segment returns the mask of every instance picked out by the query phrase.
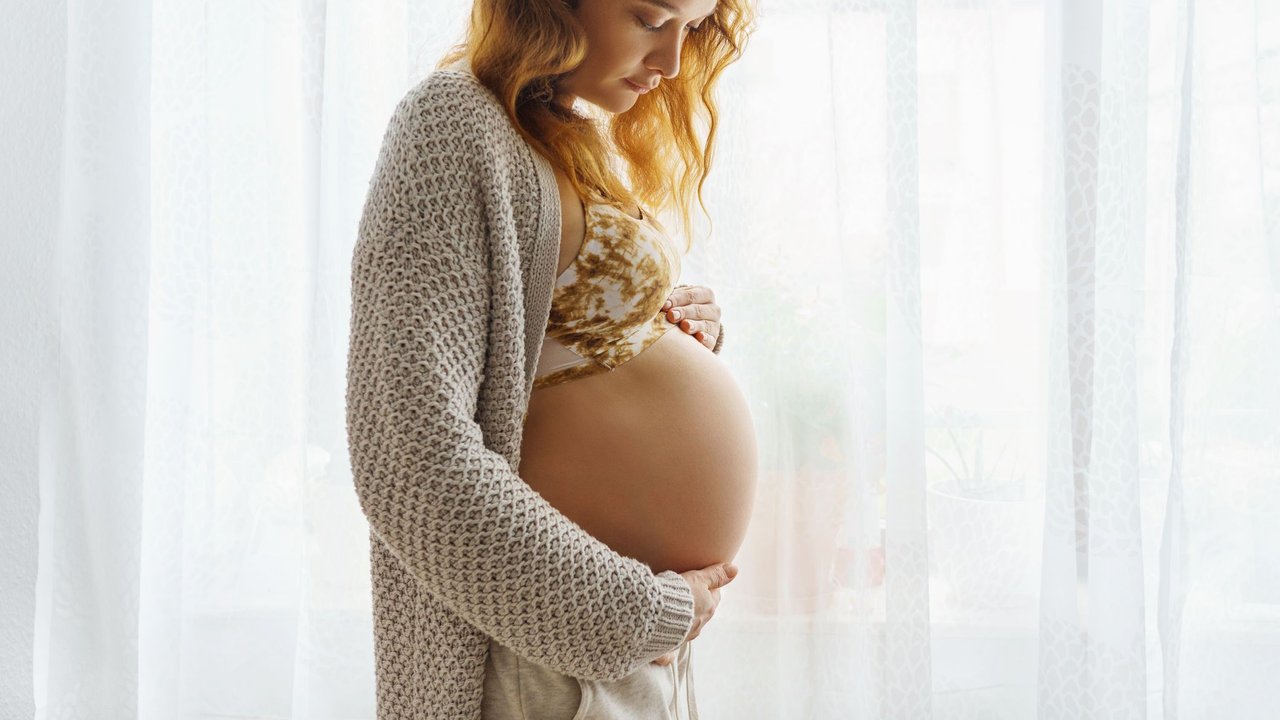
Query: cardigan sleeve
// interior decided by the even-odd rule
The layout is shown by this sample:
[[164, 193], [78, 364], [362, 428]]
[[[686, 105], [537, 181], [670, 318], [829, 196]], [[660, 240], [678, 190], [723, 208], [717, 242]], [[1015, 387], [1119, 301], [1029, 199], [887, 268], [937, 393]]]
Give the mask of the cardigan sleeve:
[[693, 591], [683, 577], [672, 571], [656, 574], [643, 562], [621, 555], [571, 521], [522, 480], [504, 456], [488, 448], [476, 415], [491, 327], [489, 248], [486, 239], [494, 217], [485, 211], [501, 193], [504, 163], [493, 163], [482, 99], [456, 79], [427, 82], [398, 105], [388, 127], [363, 209], [352, 265], [352, 296], [346, 417], [352, 472], [358, 500], [373, 532], [424, 589], [474, 626], [527, 659], [575, 677], [613, 681], [681, 645], [694, 621]]

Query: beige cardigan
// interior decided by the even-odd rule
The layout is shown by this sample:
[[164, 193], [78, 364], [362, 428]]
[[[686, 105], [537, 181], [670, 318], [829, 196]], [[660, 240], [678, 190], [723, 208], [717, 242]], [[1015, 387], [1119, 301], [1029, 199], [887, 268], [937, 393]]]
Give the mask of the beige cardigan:
[[479, 718], [490, 637], [532, 661], [582, 679], [617, 680], [680, 645], [693, 623], [692, 589], [677, 572], [654, 573], [641, 561], [623, 556], [582, 530], [518, 477], [522, 429], [550, 307], [560, 236], [560, 199], [551, 165], [519, 136], [494, 96], [466, 69], [436, 70], [407, 93], [391, 116], [368, 190], [353, 256], [346, 412], [351, 467], [359, 503], [369, 522], [378, 719]]

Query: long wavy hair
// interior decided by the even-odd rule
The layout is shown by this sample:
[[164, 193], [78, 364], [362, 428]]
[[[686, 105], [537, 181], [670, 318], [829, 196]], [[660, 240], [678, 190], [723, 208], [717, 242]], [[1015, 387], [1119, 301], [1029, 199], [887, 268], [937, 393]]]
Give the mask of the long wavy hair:
[[520, 135], [570, 179], [579, 196], [588, 202], [603, 202], [620, 208], [631, 203], [655, 212], [675, 208], [686, 237], [686, 253], [692, 244], [691, 201], [695, 198], [710, 221], [701, 191], [711, 166], [718, 116], [713, 90], [721, 73], [740, 57], [757, 18], [750, 0], [720, 0], [713, 14], [683, 40], [678, 77], [664, 80], [655, 90], [639, 95], [632, 109], [603, 118], [584, 115], [558, 100], [557, 79], [577, 67], [588, 55], [585, 31], [573, 12], [578, 0], [475, 0], [464, 40], [450, 49], [436, 67], [441, 68], [466, 57], [475, 76], [498, 98]]

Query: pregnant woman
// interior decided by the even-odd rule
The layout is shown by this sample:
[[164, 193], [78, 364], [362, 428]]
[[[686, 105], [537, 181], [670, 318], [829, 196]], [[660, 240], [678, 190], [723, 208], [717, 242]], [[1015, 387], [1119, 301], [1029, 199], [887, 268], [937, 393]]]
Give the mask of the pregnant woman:
[[[681, 697], [696, 718], [689, 677], [691, 643], [714, 612], [752, 513], [757, 457], [748, 406], [720, 357], [720, 311], [709, 288], [677, 285], [684, 250], [654, 216], [656, 209], [678, 208], [687, 233], [694, 190], [708, 173], [712, 135], [696, 133], [695, 106], [715, 121], [712, 91], [716, 78], [741, 52], [753, 17], [744, 0], [476, 0], [467, 38], [398, 104], [387, 128], [362, 215], [352, 268], [352, 316], [347, 399], [349, 447], [357, 496], [370, 525], [378, 718], [679, 718]], [[579, 99], [604, 114], [579, 111]]]

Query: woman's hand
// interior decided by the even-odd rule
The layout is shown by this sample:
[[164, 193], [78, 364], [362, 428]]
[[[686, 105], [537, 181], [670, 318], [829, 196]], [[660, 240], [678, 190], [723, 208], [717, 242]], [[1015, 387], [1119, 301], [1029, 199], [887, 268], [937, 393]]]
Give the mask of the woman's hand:
[[721, 330], [721, 307], [715, 302], [713, 291], [705, 286], [688, 285], [677, 287], [671, 294], [661, 310], [666, 314], [668, 321], [679, 325], [681, 329], [694, 337], [710, 349], [714, 349], [716, 342]]
[[[733, 580], [738, 574], [738, 567], [733, 562], [724, 562], [703, 569], [680, 573], [689, 584], [693, 593], [695, 616], [690, 630], [685, 639], [685, 643], [690, 642], [698, 636], [705, 625], [713, 616], [720, 601], [720, 589]], [[668, 665], [677, 658], [678, 649], [651, 661], [657, 665]]]
[[670, 665], [676, 661], [676, 654], [681, 651], [675, 650], [669, 652], [658, 659], [653, 661], [653, 665]]
[[675, 650], [652, 661], [653, 664], [661, 666], [669, 665], [677, 659], [679, 650]]

